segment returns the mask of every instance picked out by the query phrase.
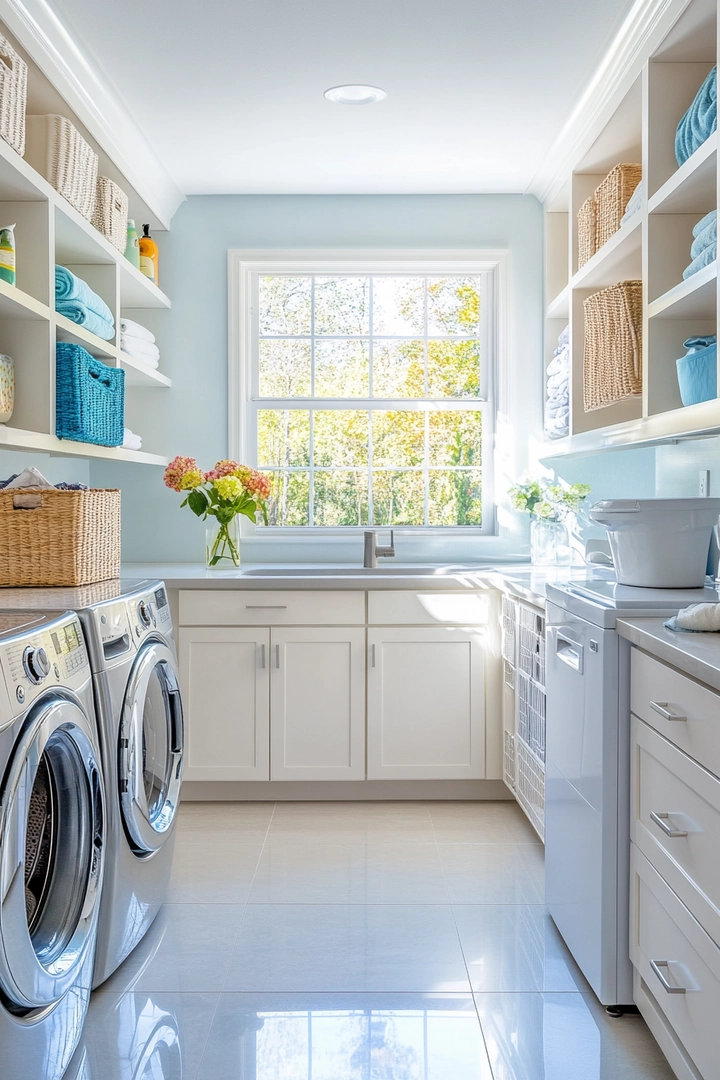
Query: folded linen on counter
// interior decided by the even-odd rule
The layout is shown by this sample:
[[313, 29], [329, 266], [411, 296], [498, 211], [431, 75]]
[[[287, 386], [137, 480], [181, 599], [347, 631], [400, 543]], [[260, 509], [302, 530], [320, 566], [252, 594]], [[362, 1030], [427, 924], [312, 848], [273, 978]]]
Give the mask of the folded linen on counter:
[[93, 312], [101, 318], [114, 326], [114, 321], [112, 313], [107, 305], [90, 287], [85, 281], [75, 275], [65, 267], [56, 264], [55, 271], [55, 296], [56, 302], [66, 302], [75, 301]]
[[104, 340], [111, 340], [115, 335], [115, 330], [113, 322], [109, 322], [103, 318], [96, 312], [88, 308], [79, 301], [56, 301], [56, 311], [80, 326]]
[[127, 449], [138, 450], [142, 448], [142, 437], [136, 434], [129, 429], [124, 428], [122, 447]]
[[720, 632], [720, 603], [716, 604], [707, 603], [692, 605], [679, 611], [677, 615], [664, 622], [665, 627], [674, 631], [689, 633]]
[[121, 334], [136, 338], [152, 343], [156, 341], [154, 334], [144, 326], [128, 318], [120, 317], [120, 328]]
[[632, 194], [628, 202], [624, 213], [621, 219], [621, 226], [640, 209], [644, 198], [644, 182], [642, 179], [637, 185]]
[[158, 362], [160, 357], [160, 353], [157, 345], [153, 343], [129, 336], [125, 334], [121, 333], [120, 338], [120, 346], [122, 350], [139, 359], [142, 359], [148, 363], [152, 361]]
[[698, 149], [717, 128], [717, 67], [715, 66], [708, 75], [690, 106], [680, 121], [676, 129], [675, 152], [677, 162], [680, 166]]
[[683, 279], [687, 279], [715, 261], [717, 257], [717, 240], [702, 250], [700, 253], [683, 272]]

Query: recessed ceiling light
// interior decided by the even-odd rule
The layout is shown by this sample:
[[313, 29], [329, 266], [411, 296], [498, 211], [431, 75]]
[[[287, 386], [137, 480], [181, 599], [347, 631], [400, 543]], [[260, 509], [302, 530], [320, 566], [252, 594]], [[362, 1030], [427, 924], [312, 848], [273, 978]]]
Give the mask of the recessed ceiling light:
[[345, 105], [365, 105], [379, 102], [386, 98], [386, 92], [380, 88], [368, 85], [358, 84], [348, 84], [330, 88], [324, 92], [325, 98], [332, 102]]

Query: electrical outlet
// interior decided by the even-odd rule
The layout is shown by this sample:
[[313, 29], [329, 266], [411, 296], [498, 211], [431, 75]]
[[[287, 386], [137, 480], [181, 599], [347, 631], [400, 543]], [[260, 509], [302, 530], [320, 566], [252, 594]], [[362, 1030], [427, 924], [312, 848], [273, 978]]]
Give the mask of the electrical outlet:
[[699, 486], [698, 493], [700, 497], [709, 497], [710, 491], [710, 471], [701, 469], [699, 473]]

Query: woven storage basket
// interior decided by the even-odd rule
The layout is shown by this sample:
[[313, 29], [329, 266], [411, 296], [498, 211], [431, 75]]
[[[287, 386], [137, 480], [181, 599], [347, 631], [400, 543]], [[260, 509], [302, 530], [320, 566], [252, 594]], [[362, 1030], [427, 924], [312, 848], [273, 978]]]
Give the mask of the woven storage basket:
[[86, 219], [91, 220], [95, 209], [98, 162], [98, 156], [68, 119], [56, 114], [27, 117], [27, 160]]
[[584, 302], [585, 337], [584, 342], [584, 373], [583, 386], [585, 411], [590, 412], [642, 393], [642, 282], [636, 279], [619, 283], [590, 296]]
[[58, 438], [109, 446], [118, 446], [123, 442], [124, 428], [124, 370], [109, 367], [89, 354], [86, 350], [76, 344], [60, 342], [56, 345], [56, 434]]
[[27, 65], [4, 37], [0, 34], [0, 136], [22, 156], [25, 151], [27, 83]]
[[125, 252], [127, 241], [128, 197], [122, 189], [108, 177], [98, 175], [96, 189], [96, 200], [94, 212], [92, 218], [92, 224], [121, 253]]
[[591, 195], [580, 207], [577, 217], [578, 243], [578, 269], [582, 267], [595, 253], [597, 249], [597, 207], [595, 196]]
[[0, 492], [0, 586], [79, 586], [118, 577], [120, 570], [120, 490], [59, 491], [52, 489], [15, 489]]
[[629, 200], [642, 178], [642, 167], [638, 164], [622, 163], [614, 167], [596, 190], [595, 195], [597, 207], [597, 250], [601, 248], [619, 228]]

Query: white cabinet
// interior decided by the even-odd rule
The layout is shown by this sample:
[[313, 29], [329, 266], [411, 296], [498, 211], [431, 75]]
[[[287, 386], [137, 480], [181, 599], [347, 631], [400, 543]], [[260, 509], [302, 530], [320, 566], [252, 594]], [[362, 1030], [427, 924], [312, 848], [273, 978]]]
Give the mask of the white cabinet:
[[365, 628], [299, 628], [273, 628], [271, 634], [272, 656], [271, 691], [271, 780], [363, 780], [365, 775]]
[[263, 628], [181, 627], [178, 633], [179, 655], [186, 727], [185, 780], [269, 780], [269, 678], [270, 630]]
[[370, 628], [368, 635], [369, 656], [368, 679], [368, 779], [474, 779], [484, 777], [485, 741], [484, 671], [484, 630], [443, 627], [407, 627], [403, 628]]

